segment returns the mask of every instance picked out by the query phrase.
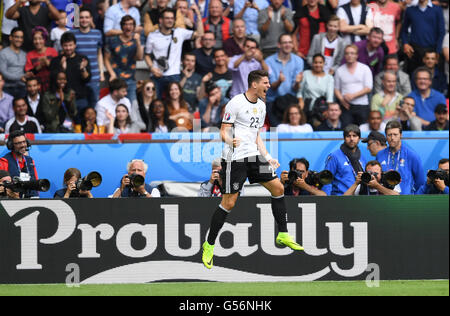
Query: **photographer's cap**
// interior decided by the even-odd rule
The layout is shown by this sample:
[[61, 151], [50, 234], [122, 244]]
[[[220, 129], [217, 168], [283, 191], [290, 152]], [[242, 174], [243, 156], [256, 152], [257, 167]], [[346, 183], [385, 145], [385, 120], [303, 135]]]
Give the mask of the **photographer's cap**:
[[364, 143], [368, 143], [371, 140], [379, 141], [382, 145], [386, 145], [387, 140], [385, 136], [382, 133], [375, 131], [370, 132], [370, 133], [367, 138], [362, 139], [363, 144]]

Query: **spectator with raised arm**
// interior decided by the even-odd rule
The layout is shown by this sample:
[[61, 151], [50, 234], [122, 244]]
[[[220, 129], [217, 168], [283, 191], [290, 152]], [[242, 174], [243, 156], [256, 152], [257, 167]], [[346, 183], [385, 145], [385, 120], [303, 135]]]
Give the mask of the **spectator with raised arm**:
[[266, 58], [271, 55], [276, 54], [278, 50], [279, 37], [283, 34], [291, 34], [294, 30], [293, 11], [283, 5], [283, 0], [271, 0], [271, 4], [266, 9], [259, 11], [258, 18], [258, 29], [261, 36], [260, 44], [263, 54]]
[[32, 35], [34, 50], [27, 53], [27, 59], [25, 67], [26, 76], [30, 77], [34, 76], [38, 78], [41, 84], [41, 93], [43, 93], [49, 89], [50, 85], [50, 64], [53, 59], [58, 57], [58, 52], [54, 48], [45, 46], [48, 39], [48, 33], [46, 29], [38, 26], [33, 31]]
[[108, 8], [105, 15], [104, 26], [104, 33], [106, 37], [115, 36], [121, 35], [123, 32], [120, 25], [122, 18], [126, 15], [130, 15], [135, 20], [136, 24], [136, 28], [135, 32], [139, 34], [143, 31], [143, 27], [141, 25], [141, 16], [139, 11], [136, 7], [137, 3], [137, 0], [122, 0]]
[[136, 32], [136, 21], [130, 15], [126, 15], [122, 19], [120, 23], [122, 34], [108, 38], [106, 47], [105, 48], [105, 64], [110, 76], [110, 81], [119, 78], [125, 81], [128, 87], [127, 95], [130, 102], [134, 102], [136, 99], [136, 81], [135, 77], [136, 69], [136, 62], [144, 58], [144, 48], [141, 43], [140, 34]]
[[[19, 0], [7, 10], [5, 16], [9, 19], [18, 21], [18, 26], [24, 33], [24, 42], [23, 49], [27, 52], [32, 51], [34, 42], [33, 38], [34, 30], [37, 27], [45, 28], [47, 33], [47, 40], [49, 35], [52, 20], [57, 21], [59, 18], [59, 10], [53, 6], [50, 0]], [[24, 5], [28, 2], [28, 6]]]
[[265, 0], [251, 0], [253, 1], [245, 0], [234, 0], [234, 18], [243, 18], [246, 24], [246, 36], [255, 39], [259, 44], [261, 37], [258, 27], [258, 13], [265, 9], [269, 6], [269, 2]]
[[197, 21], [197, 31], [194, 31], [181, 28], [174, 28], [175, 14], [173, 10], [165, 9], [161, 14], [159, 21], [160, 25], [159, 30], [149, 34], [146, 44], [145, 51], [145, 60], [152, 74], [152, 78], [156, 84], [158, 98], [162, 98], [163, 93], [170, 82], [180, 82], [181, 78], [180, 74], [181, 72], [180, 68], [183, 41], [194, 39], [203, 35], [203, 26], [201, 20]]
[[326, 32], [326, 25], [332, 14], [327, 7], [321, 4], [319, 0], [307, 0], [305, 5], [300, 8], [296, 13], [294, 18], [297, 26], [293, 35], [294, 41], [294, 45], [299, 56], [306, 60], [313, 39], [315, 35]]
[[251, 71], [258, 70], [263, 70], [268, 72], [269, 68], [263, 58], [263, 55], [259, 48], [257, 41], [252, 38], [247, 38], [244, 45], [244, 54], [240, 55], [236, 55], [229, 60], [228, 67], [231, 71], [233, 76], [233, 83], [230, 94], [230, 99], [237, 95], [246, 91], [248, 87], [248, 76]]

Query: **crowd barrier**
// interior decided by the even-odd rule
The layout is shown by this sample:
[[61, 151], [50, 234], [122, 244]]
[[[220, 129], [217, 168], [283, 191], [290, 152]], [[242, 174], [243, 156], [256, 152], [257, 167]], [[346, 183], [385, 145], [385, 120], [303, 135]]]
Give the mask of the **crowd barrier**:
[[276, 232], [269, 198], [241, 197], [217, 239], [213, 270], [206, 269], [201, 262], [201, 246], [207, 233], [212, 213], [219, 203], [218, 198], [98, 199], [0, 201], [0, 284], [68, 283], [75, 284], [143, 283], [165, 281], [271, 282], [280, 281], [349, 280], [449, 279], [449, 196], [420, 196], [378, 197], [315, 197], [287, 197], [289, 231], [305, 248], [305, 252], [295, 252], [275, 245]]
[[[221, 155], [222, 147], [218, 133], [171, 133], [169, 134], [151, 134], [125, 135], [120, 139], [88, 140], [84, 134], [36, 134], [32, 140], [33, 145], [29, 153], [35, 160], [39, 177], [50, 179], [51, 189], [40, 196], [44, 198], [52, 198], [55, 191], [62, 187], [62, 181], [65, 170], [71, 167], [77, 167], [84, 175], [95, 170], [103, 175], [103, 183], [92, 191], [95, 197], [109, 197], [118, 186], [121, 178], [126, 172], [126, 163], [134, 158], [143, 159], [149, 164], [147, 182], [157, 181], [200, 182], [209, 179], [211, 170], [211, 161]], [[266, 146], [271, 154], [279, 159], [281, 166], [277, 173], [288, 169], [289, 161], [294, 158], [305, 157], [310, 161], [310, 169], [318, 171], [323, 169], [328, 155], [339, 148], [343, 141], [342, 132], [315, 132], [317, 133], [291, 134], [263, 133], [262, 137], [266, 140]], [[442, 158], [449, 158], [449, 132], [404, 132], [404, 143], [419, 153], [425, 170], [437, 168], [437, 162]], [[366, 145], [361, 142], [360, 147], [363, 157], [368, 161], [372, 159]], [[0, 157], [8, 152], [5, 146], [0, 151]], [[363, 138], [369, 133], [363, 133]]]

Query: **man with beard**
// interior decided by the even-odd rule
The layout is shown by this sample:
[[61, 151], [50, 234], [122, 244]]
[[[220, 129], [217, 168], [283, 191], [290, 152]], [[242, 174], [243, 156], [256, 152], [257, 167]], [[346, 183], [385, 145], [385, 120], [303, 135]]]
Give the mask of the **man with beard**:
[[111, 37], [107, 40], [107, 44], [105, 48], [105, 54], [104, 58], [106, 68], [110, 76], [110, 81], [119, 78], [125, 81], [128, 87], [127, 96], [131, 103], [136, 100], [136, 82], [135, 78], [136, 66], [136, 61], [144, 59], [144, 50], [143, 45], [141, 45], [140, 35], [136, 31], [136, 22], [133, 17], [127, 15], [122, 18], [120, 23], [122, 34], [117, 36]]
[[89, 101], [91, 107], [95, 107], [95, 105], [98, 101], [100, 94], [100, 82], [104, 82], [103, 67], [103, 44], [102, 33], [98, 30], [91, 27], [93, 20], [92, 11], [88, 8], [84, 7], [80, 9], [79, 23], [80, 25], [79, 29], [72, 30], [77, 40], [77, 45], [76, 52], [86, 56], [89, 60], [91, 68], [91, 80], [88, 85], [90, 89], [90, 97]]
[[387, 124], [385, 131], [386, 136], [389, 146], [377, 154], [376, 160], [380, 162], [383, 170], [384, 171], [394, 170], [400, 173], [402, 181], [400, 182], [401, 194], [404, 195], [413, 194], [426, 182], [425, 175], [420, 157], [415, 151], [402, 143], [402, 129], [401, 124], [397, 121], [392, 121]]
[[[9, 172], [11, 178], [18, 177], [23, 181], [38, 180], [38, 177], [34, 160], [27, 154], [30, 144], [23, 131], [18, 130], [11, 133], [8, 138], [6, 145], [10, 152], [0, 159], [0, 170], [5, 170]], [[21, 194], [21, 197], [29, 198], [30, 197], [38, 197], [39, 195], [37, 191], [29, 190]]]
[[78, 113], [88, 106], [88, 92], [87, 85], [91, 78], [91, 70], [89, 61], [87, 57], [76, 53], [77, 42], [74, 34], [70, 32], [66, 32], [61, 37], [62, 53], [63, 54], [53, 59], [50, 65], [51, 77], [52, 81], [56, 81], [57, 74], [62, 71], [66, 73], [67, 79], [67, 84], [69, 88], [75, 91], [76, 95], [76, 102]]
[[339, 149], [329, 155], [324, 169], [329, 171], [334, 175], [334, 179], [332, 183], [323, 187], [323, 191], [328, 195], [342, 195], [352, 186], [356, 179], [359, 172], [364, 172], [364, 167], [366, 164], [363, 157], [361, 157], [361, 152], [358, 146], [361, 137], [361, 133], [358, 126], [352, 124], [345, 127], [343, 134], [344, 136], [344, 142]]

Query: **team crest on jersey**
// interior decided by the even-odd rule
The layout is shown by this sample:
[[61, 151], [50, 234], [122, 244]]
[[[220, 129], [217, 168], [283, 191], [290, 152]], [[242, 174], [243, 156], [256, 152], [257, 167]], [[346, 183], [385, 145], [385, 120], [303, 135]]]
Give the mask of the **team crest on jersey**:
[[226, 113], [224, 117], [225, 121], [229, 121], [231, 119], [231, 115], [228, 113]]
[[405, 166], [405, 159], [401, 159], [400, 162], [400, 166], [403, 167]]
[[253, 108], [253, 112], [256, 116], [258, 112], [257, 108]]

